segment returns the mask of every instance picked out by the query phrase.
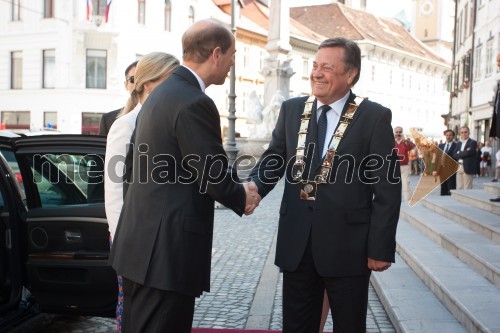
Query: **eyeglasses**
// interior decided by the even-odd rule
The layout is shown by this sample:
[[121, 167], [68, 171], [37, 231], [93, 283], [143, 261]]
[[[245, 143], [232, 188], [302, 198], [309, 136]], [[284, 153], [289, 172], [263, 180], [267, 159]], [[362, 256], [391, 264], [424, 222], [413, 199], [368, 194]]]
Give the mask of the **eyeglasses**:
[[394, 133], [398, 134], [402, 134], [402, 132], [401, 131], [397, 131]]
[[134, 76], [129, 76], [131, 77], [126, 78], [126, 81], [129, 81], [132, 85], [134, 82]]

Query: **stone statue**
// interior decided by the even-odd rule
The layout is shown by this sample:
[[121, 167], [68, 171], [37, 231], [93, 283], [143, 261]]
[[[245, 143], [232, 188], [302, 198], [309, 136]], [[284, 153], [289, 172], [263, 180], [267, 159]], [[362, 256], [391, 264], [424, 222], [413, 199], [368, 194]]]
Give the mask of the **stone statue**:
[[272, 132], [274, 129], [284, 97], [281, 95], [280, 91], [276, 91], [271, 100], [270, 104], [263, 108], [254, 90], [249, 96], [247, 103], [248, 117], [247, 121], [249, 133], [249, 139], [270, 139]]

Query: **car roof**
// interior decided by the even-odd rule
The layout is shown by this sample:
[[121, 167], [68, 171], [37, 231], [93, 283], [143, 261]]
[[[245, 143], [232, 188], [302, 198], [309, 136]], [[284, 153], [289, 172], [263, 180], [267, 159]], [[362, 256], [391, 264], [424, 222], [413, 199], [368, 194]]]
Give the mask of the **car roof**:
[[1, 137], [12, 138], [20, 137], [21, 135], [8, 131], [4, 130], [0, 130], [0, 135]]

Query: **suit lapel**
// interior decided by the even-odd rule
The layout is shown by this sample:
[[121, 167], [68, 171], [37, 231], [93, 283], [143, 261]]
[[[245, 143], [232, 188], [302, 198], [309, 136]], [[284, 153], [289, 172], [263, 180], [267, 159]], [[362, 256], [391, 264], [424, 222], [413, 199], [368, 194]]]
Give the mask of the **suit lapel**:
[[[356, 95], [351, 92], [351, 93], [343, 108], [339, 121], [335, 129], [334, 134], [337, 129], [340, 123], [340, 120], [342, 120], [348, 108], [349, 104], [349, 103], [353, 102], [356, 96]], [[354, 118], [351, 120], [344, 133], [343, 138], [345, 138], [348, 134], [355, 122], [359, 117], [359, 112], [358, 110], [355, 114]], [[322, 157], [321, 159], [316, 158], [315, 161], [313, 171], [314, 174], [317, 174], [318, 170], [321, 166], [321, 165], [323, 161]], [[338, 152], [339, 147], [341, 147], [342, 147], [344, 140], [342, 139], [338, 147], [335, 147]], [[317, 123], [316, 125], [316, 138], [317, 136]]]

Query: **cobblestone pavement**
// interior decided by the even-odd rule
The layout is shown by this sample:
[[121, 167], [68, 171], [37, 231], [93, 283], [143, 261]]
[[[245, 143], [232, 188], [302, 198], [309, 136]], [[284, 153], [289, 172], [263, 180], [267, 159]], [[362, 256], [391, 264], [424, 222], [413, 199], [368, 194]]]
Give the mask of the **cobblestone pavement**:
[[[248, 329], [249, 313], [255, 310], [256, 290], [266, 283], [263, 272], [268, 255], [274, 257], [274, 243], [278, 221], [278, 210], [284, 185], [279, 184], [261, 203], [252, 216], [240, 218], [228, 209], [216, 209], [211, 282], [211, 292], [203, 295], [196, 302], [193, 327], [206, 328], [227, 328]], [[56, 316], [45, 316], [44, 329], [37, 331], [41, 333], [66, 332], [85, 333], [114, 332], [114, 320], [94, 317]], [[277, 277], [261, 296], [262, 300], [269, 302], [269, 310], [264, 314], [269, 318], [265, 327], [250, 327], [254, 329], [262, 329], [281, 330], [281, 275], [271, 261], [268, 269]], [[370, 288], [367, 328], [368, 333], [395, 332], [374, 290]], [[326, 326], [326, 331], [332, 331], [332, 323], [330, 318]]]

